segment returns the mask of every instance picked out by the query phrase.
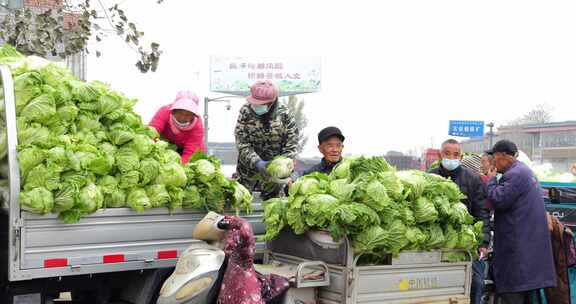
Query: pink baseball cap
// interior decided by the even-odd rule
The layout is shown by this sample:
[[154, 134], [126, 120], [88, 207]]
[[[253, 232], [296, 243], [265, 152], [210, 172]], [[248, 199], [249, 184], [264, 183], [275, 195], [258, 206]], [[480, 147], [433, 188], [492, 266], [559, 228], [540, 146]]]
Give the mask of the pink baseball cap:
[[262, 105], [270, 103], [277, 99], [279, 94], [278, 89], [274, 83], [270, 81], [266, 80], [261, 80], [263, 81], [258, 81], [252, 85], [251, 90], [251, 95], [246, 98], [250, 104], [258, 105]]
[[180, 91], [177, 95], [173, 103], [170, 108], [170, 110], [185, 110], [191, 112], [197, 116], [200, 116], [200, 112], [198, 102], [199, 104], [199, 99], [197, 95], [190, 91]]

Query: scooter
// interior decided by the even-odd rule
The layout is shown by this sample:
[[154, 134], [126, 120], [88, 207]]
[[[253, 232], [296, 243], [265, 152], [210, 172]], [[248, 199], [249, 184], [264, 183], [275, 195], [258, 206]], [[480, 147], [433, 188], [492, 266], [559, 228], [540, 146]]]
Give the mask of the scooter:
[[[205, 242], [200, 245], [196, 244], [191, 246], [184, 251], [178, 261], [174, 273], [165, 281], [156, 304], [185, 304], [216, 303], [222, 291], [227, 292], [223, 286], [227, 284], [225, 276], [229, 259], [238, 257], [224, 250], [223, 242], [231, 232], [230, 222], [226, 217], [210, 212], [195, 228], [193, 234], [194, 238]], [[254, 265], [260, 284], [261, 297], [265, 300], [261, 303], [297, 304], [315, 304], [316, 288], [320, 286], [326, 286], [330, 284], [328, 267], [325, 263], [318, 261], [296, 264], [285, 264], [276, 262], [266, 265]], [[253, 256], [244, 256], [251, 263]], [[287, 282], [285, 286], [281, 284], [269, 284], [270, 282], [277, 283]], [[269, 288], [273, 285], [277, 288]]]
[[204, 241], [206, 243], [195, 244], [187, 248], [181, 255], [176, 265], [174, 272], [164, 283], [161, 289], [157, 304], [190, 304], [215, 303], [217, 294], [220, 287], [224, 271], [226, 256], [219, 243], [226, 228], [226, 223], [222, 221], [223, 217], [210, 211], [205, 217], [195, 228], [193, 234], [194, 238]]

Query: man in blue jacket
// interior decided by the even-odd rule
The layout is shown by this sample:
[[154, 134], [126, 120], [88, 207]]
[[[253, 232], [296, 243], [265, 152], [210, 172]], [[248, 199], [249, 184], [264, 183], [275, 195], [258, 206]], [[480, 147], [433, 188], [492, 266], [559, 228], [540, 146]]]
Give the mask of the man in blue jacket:
[[[467, 207], [469, 212], [475, 219], [475, 221], [483, 221], [484, 240], [478, 250], [481, 257], [486, 256], [488, 246], [490, 242], [490, 215], [485, 206], [486, 195], [483, 183], [479, 175], [479, 170], [474, 171], [463, 166], [461, 162], [462, 156], [462, 151], [459, 142], [453, 139], [449, 139], [442, 143], [439, 157], [441, 161], [440, 166], [429, 172], [449, 179], [456, 183], [461, 191], [467, 197], [462, 201]], [[472, 265], [472, 277], [470, 297], [471, 297], [470, 304], [480, 304], [482, 301], [482, 296], [484, 285], [484, 277], [485, 263], [481, 260], [476, 260]]]
[[[497, 142], [489, 153], [493, 155], [496, 168], [489, 171], [490, 180], [487, 186], [487, 193], [494, 209], [495, 224], [494, 229], [494, 249], [493, 268], [494, 282], [500, 303], [530, 303], [530, 299], [539, 289], [557, 286], [550, 233], [548, 229], [546, 213], [539, 183], [530, 168], [516, 159], [518, 149], [512, 141], [502, 140]], [[497, 173], [503, 174], [500, 178], [496, 178]]]

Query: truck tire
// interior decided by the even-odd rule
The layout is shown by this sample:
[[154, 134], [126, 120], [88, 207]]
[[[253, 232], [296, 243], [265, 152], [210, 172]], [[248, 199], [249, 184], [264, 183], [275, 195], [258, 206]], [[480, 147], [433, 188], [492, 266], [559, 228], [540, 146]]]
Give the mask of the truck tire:
[[166, 279], [171, 275], [175, 268], [159, 268], [161, 269], [150, 270], [142, 272], [135, 272], [130, 274], [123, 279], [131, 284], [122, 289], [119, 300], [133, 304], [156, 304], [159, 294], [161, 288]]

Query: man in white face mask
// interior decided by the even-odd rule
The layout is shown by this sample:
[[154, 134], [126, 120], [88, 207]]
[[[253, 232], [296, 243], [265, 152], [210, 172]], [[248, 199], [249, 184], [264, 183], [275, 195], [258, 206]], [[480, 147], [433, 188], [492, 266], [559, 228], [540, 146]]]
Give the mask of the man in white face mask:
[[[475, 219], [475, 221], [483, 221], [483, 229], [484, 235], [483, 244], [477, 249], [481, 258], [486, 256], [488, 246], [490, 242], [490, 228], [489, 224], [490, 218], [490, 214], [485, 205], [486, 195], [484, 185], [480, 177], [479, 172], [475, 172], [467, 168], [461, 166], [462, 153], [460, 145], [455, 139], [448, 139], [441, 145], [440, 155], [441, 163], [439, 167], [431, 170], [430, 173], [439, 175], [450, 179], [459, 186], [459, 188], [466, 197], [462, 202], [468, 207], [468, 211]], [[481, 299], [484, 282], [484, 275], [485, 263], [481, 260], [473, 262], [473, 272], [471, 288], [471, 304], [481, 303]]]

